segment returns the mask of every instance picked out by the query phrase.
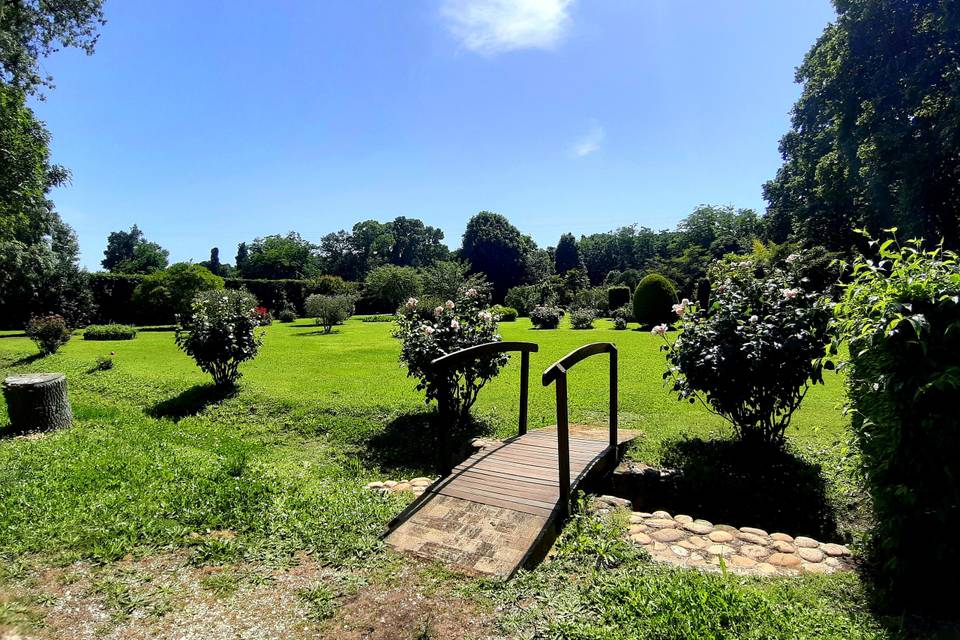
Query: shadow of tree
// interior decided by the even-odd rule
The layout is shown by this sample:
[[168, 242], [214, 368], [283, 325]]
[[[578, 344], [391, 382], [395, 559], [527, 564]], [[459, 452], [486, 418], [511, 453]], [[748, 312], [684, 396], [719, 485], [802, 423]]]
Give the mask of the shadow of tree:
[[10, 366], [14, 367], [27, 365], [32, 363], [43, 358], [44, 354], [39, 353], [35, 353], [28, 356], [26, 356], [12, 362]]
[[301, 331], [293, 334], [294, 337], [305, 337], [321, 335], [324, 336], [329, 336], [338, 335], [343, 332], [335, 328], [332, 331], [328, 333], [322, 327], [311, 331]]
[[155, 418], [169, 418], [175, 421], [198, 414], [208, 406], [219, 403], [235, 395], [236, 389], [225, 387], [219, 387], [211, 383], [193, 386], [174, 397], [157, 403], [147, 409], [145, 413]]
[[[436, 470], [440, 453], [437, 435], [440, 424], [440, 414], [435, 411], [420, 411], [400, 415], [392, 420], [380, 431], [367, 440], [362, 456], [367, 461], [386, 468]], [[448, 442], [451, 450], [451, 460], [455, 465], [466, 458], [472, 451], [470, 443], [474, 437], [491, 434], [493, 430], [487, 423], [472, 417], [465, 425], [441, 425], [450, 430]]]
[[664, 443], [662, 455], [663, 466], [678, 470], [681, 474], [671, 483], [669, 505], [674, 513], [686, 513], [718, 523], [755, 527], [830, 540], [836, 539], [838, 531], [835, 509], [828, 497], [826, 483], [819, 465], [803, 459], [789, 451], [766, 445], [727, 440], [686, 439]]
[[7, 338], [23, 338], [28, 337], [26, 333], [22, 332], [18, 333], [14, 333], [0, 334], [0, 339]]

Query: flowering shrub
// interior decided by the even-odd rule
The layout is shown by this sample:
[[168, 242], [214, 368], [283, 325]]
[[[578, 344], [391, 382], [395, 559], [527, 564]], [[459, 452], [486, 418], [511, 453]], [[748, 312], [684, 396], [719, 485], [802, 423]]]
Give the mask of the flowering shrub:
[[430, 364], [433, 360], [447, 354], [476, 345], [500, 340], [494, 315], [486, 310], [476, 289], [468, 289], [453, 299], [431, 309], [422, 308], [417, 298], [410, 298], [399, 312], [394, 336], [402, 341], [400, 359], [408, 367], [408, 376], [418, 378], [417, 390], [426, 391], [426, 401], [439, 400], [445, 389], [450, 389], [450, 409], [461, 419], [466, 417], [475, 401], [479, 391], [499, 370], [508, 361], [505, 353], [489, 358], [479, 358], [453, 370], [440, 372]]
[[297, 319], [296, 312], [293, 306], [288, 303], [278, 312], [278, 318], [279, 322], [284, 323], [292, 323]]
[[256, 317], [259, 326], [267, 326], [271, 325], [273, 320], [272, 315], [266, 307], [260, 306], [254, 307], [254, 313]]
[[531, 310], [529, 316], [534, 327], [540, 329], [557, 329], [562, 316], [562, 312], [559, 308], [539, 306]]
[[879, 593], [889, 606], [942, 613], [955, 611], [955, 596], [941, 587], [937, 576], [960, 572], [960, 547], [956, 534], [960, 527], [960, 418], [956, 406], [960, 383], [960, 259], [955, 253], [936, 249], [925, 252], [919, 240], [900, 245], [893, 236], [881, 244], [871, 240], [879, 254], [876, 259], [858, 258], [851, 267], [849, 281], [835, 310], [840, 338], [848, 341], [850, 358], [845, 367], [853, 435], [860, 454], [863, 476], [875, 514], [867, 546]]
[[49, 314], [45, 316], [32, 316], [26, 328], [26, 333], [37, 345], [43, 356], [54, 354], [59, 348], [70, 340], [72, 334], [63, 317], [57, 314]]
[[201, 370], [211, 374], [217, 386], [234, 386], [241, 376], [238, 368], [240, 364], [255, 357], [263, 341], [263, 332], [258, 330], [260, 320], [255, 310], [257, 300], [249, 292], [234, 290], [211, 290], [199, 293], [194, 300], [190, 314], [185, 318], [181, 318], [176, 331], [176, 343], [183, 351], [192, 356]]
[[611, 315], [614, 323], [614, 329], [619, 330], [626, 330], [630, 321], [632, 320], [632, 311], [630, 307], [625, 305], [614, 310]]
[[589, 308], [579, 308], [571, 311], [569, 315], [572, 328], [577, 330], [592, 329], [597, 315], [596, 310]]
[[354, 297], [347, 295], [337, 295], [333, 296], [314, 294], [306, 299], [305, 304], [306, 312], [309, 317], [314, 317], [317, 325], [323, 326], [325, 333], [330, 333], [334, 325], [342, 324], [352, 315], [354, 308]]
[[664, 379], [671, 379], [679, 400], [700, 401], [711, 411], [731, 422], [740, 439], [782, 444], [784, 432], [811, 384], [822, 383], [822, 369], [834, 366], [825, 360], [831, 314], [828, 300], [819, 293], [805, 291], [797, 274], [789, 270], [776, 269], [759, 278], [750, 265], [743, 263], [719, 263], [711, 271], [713, 286], [711, 307], [701, 311], [687, 299], [673, 305], [673, 311], [683, 331], [672, 344], [666, 339], [667, 323], [656, 325], [651, 332], [665, 338], [668, 364]]

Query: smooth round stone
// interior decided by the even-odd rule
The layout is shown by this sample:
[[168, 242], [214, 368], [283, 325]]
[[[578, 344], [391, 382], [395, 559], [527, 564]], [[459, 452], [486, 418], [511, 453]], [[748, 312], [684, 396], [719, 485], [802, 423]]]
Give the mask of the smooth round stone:
[[714, 529], [710, 523], [694, 521], [692, 522], [683, 524], [683, 528], [693, 533], [701, 535], [709, 534]]
[[759, 545], [748, 545], [741, 546], [740, 553], [743, 555], [756, 560], [762, 560], [768, 557], [771, 553], [769, 549]]
[[775, 550], [780, 553], [789, 554], [796, 552], [796, 547], [790, 543], [779, 540], [775, 540], [770, 546]]
[[688, 542], [698, 548], [704, 548], [709, 546], [710, 542], [702, 537], [694, 535], [688, 538]]
[[719, 530], [715, 530], [706, 536], [713, 542], [718, 543], [726, 543], [734, 540], [734, 536], [730, 533], [726, 531]]
[[820, 546], [819, 542], [811, 538], [803, 536], [799, 536], [795, 538], [794, 543], [797, 546], [803, 548], [816, 548]]
[[699, 553], [695, 552], [691, 552], [690, 556], [688, 558], [688, 564], [699, 565], [704, 563], [704, 557]]
[[740, 527], [740, 531], [744, 533], [765, 537], [769, 534], [764, 530], [758, 528], [750, 527]]
[[822, 563], [817, 563], [813, 564], [806, 564], [802, 567], [806, 572], [818, 574], [828, 574], [833, 573], [833, 569], [827, 565]]
[[740, 555], [731, 555], [726, 561], [729, 565], [740, 568], [749, 568], [754, 567], [757, 563], [757, 561], [748, 557]]
[[778, 532], [770, 535], [770, 538], [775, 541], [793, 542], [794, 538], [787, 534]]
[[693, 518], [688, 515], [681, 514], [674, 517], [674, 520], [683, 524], [693, 522]]
[[717, 530], [726, 532], [731, 534], [735, 534], [739, 532], [738, 529], [732, 526], [724, 524], [720, 524], [713, 527]]
[[657, 529], [674, 528], [676, 527], [678, 523], [672, 519], [662, 518], [652, 518], [644, 521], [644, 524], [649, 527]]
[[758, 545], [763, 545], [767, 544], [768, 540], [766, 537], [754, 534], [747, 532], [741, 532], [737, 535], [740, 539], [749, 544]]
[[648, 512], [634, 512], [634, 514], [639, 516], [642, 518], [648, 518], [653, 517], [653, 514], [652, 514]]
[[820, 546], [823, 552], [832, 557], [836, 557], [850, 555], [849, 549], [843, 545], [831, 543], [827, 543]]
[[695, 524], [696, 523], [707, 525], [711, 527], [712, 529], [713, 525], [710, 521], [700, 518], [694, 520]]
[[686, 549], [678, 545], [670, 545], [670, 549], [677, 557], [685, 558], [689, 556], [689, 551]]
[[728, 556], [734, 553], [733, 548], [723, 544], [714, 544], [706, 548], [706, 552], [712, 555], [717, 556]]
[[644, 520], [644, 516], [638, 512], [634, 512], [629, 516], [629, 520], [631, 524], [641, 524]]
[[412, 489], [411, 483], [407, 482], [401, 482], [396, 484], [392, 487], [392, 491], [397, 492], [408, 491]]
[[651, 533], [651, 537], [660, 542], [673, 542], [686, 537], [686, 535], [681, 531], [677, 529], [660, 529]]
[[637, 532], [630, 535], [630, 539], [634, 542], [641, 545], [649, 545], [652, 541], [651, 537], [645, 533], [641, 532]]
[[824, 561], [825, 564], [832, 567], [839, 567], [840, 565], [840, 561], [836, 558], [831, 557], [827, 557]]
[[414, 486], [428, 486], [434, 481], [430, 478], [426, 477], [418, 477], [410, 480], [410, 484]]
[[648, 528], [642, 525], [634, 524], [629, 527], [629, 532], [632, 536], [632, 534], [646, 532]]
[[693, 543], [688, 539], [684, 540], [677, 541], [677, 545], [685, 549], [690, 550], [695, 550], [700, 548], [699, 546]]
[[667, 549], [667, 545], [657, 541], [653, 541], [651, 548], [655, 551], [662, 551], [666, 549]]
[[384, 487], [384, 486], [383, 482], [371, 482], [365, 485], [366, 490], [367, 489], [379, 489]]
[[777, 574], [778, 572], [777, 568], [770, 564], [765, 562], [756, 565], [754, 569], [755, 572], [759, 574], [768, 576]]
[[652, 513], [652, 516], [656, 518], [672, 519], [671, 514], [665, 511], [661, 510], [657, 510]]
[[798, 555], [804, 560], [811, 563], [821, 563], [825, 557], [824, 553], [818, 549], [815, 549], [802, 547], [798, 549]]
[[390, 488], [392, 488], [398, 484], [396, 481], [389, 480], [384, 482], [383, 483], [383, 487]]
[[776, 553], [767, 558], [767, 562], [773, 565], [783, 567], [795, 567], [800, 565], [802, 561], [796, 554]]

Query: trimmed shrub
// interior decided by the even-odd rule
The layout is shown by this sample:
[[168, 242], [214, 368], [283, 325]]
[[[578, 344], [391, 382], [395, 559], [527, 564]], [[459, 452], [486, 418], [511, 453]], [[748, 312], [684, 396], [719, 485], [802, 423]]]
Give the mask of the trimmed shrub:
[[850, 358], [845, 368], [853, 434], [874, 513], [867, 547], [869, 564], [882, 604], [893, 610], [956, 617], [955, 593], [943, 586], [943, 578], [960, 572], [960, 459], [960, 417], [956, 403], [960, 388], [960, 259], [955, 253], [940, 250], [926, 251], [918, 240], [900, 246], [893, 237], [879, 245], [876, 258], [857, 257], [835, 313], [840, 331], [838, 338], [848, 340]]
[[136, 336], [137, 332], [136, 328], [130, 325], [116, 324], [110, 324], [106, 325], [90, 325], [85, 328], [83, 332], [83, 336], [84, 340], [131, 340]]
[[562, 316], [562, 312], [559, 308], [539, 306], [533, 309], [530, 313], [530, 318], [534, 327], [540, 329], [556, 329], [560, 322]]
[[255, 357], [263, 341], [263, 330], [258, 331], [259, 320], [255, 312], [257, 302], [253, 295], [244, 291], [212, 290], [197, 294], [190, 312], [177, 327], [175, 339], [178, 346], [195, 360], [200, 369], [212, 375], [216, 386], [229, 387], [235, 386], [241, 376], [238, 368], [240, 364]]
[[71, 339], [71, 332], [62, 316], [54, 313], [42, 316], [33, 316], [28, 323], [25, 332], [37, 345], [41, 354], [45, 356], [56, 353], [62, 345], [66, 344]]
[[[663, 378], [671, 379], [679, 400], [699, 401], [730, 422], [741, 440], [782, 446], [785, 431], [811, 384], [823, 384], [822, 370], [834, 366], [824, 359], [829, 342], [831, 313], [829, 301], [823, 294], [803, 290], [796, 273], [776, 269], [764, 277], [758, 277], [750, 267], [735, 263], [720, 263], [711, 270], [714, 302], [710, 309], [700, 312], [686, 299], [673, 307], [673, 313], [679, 317], [682, 332], [673, 343], [666, 346], [668, 366]], [[666, 337], [667, 324], [654, 326], [653, 333]]]
[[571, 311], [569, 314], [570, 321], [572, 328], [578, 330], [593, 329], [593, 323], [597, 317], [596, 310], [589, 308], [579, 308]]
[[613, 286], [607, 288], [608, 308], [612, 310], [616, 310], [626, 305], [630, 304], [631, 296], [631, 291], [629, 287], [621, 285]]
[[295, 311], [292, 305], [289, 304], [279, 311], [278, 316], [278, 321], [282, 323], [290, 323], [296, 320], [297, 318]]
[[643, 326], [649, 326], [672, 323], [676, 318], [671, 307], [678, 302], [676, 291], [672, 283], [666, 278], [659, 274], [650, 274], [642, 279], [638, 285], [633, 297], [633, 311], [634, 319]]
[[330, 333], [334, 325], [342, 324], [353, 313], [354, 305], [354, 300], [350, 295], [330, 296], [314, 294], [306, 299], [306, 316], [315, 318], [316, 325], [324, 327], [325, 333]]
[[491, 308], [491, 312], [496, 316], [499, 321], [506, 322], [515, 322], [518, 316], [518, 311], [514, 308], [508, 306], [496, 305]]

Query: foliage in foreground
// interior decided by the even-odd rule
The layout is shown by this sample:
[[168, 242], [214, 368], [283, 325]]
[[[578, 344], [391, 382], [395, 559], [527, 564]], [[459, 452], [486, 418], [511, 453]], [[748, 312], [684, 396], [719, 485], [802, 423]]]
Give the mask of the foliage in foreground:
[[680, 400], [701, 401], [705, 406], [731, 423], [741, 439], [781, 444], [791, 419], [812, 384], [823, 383], [822, 370], [833, 365], [824, 359], [829, 339], [828, 329], [831, 317], [829, 302], [822, 294], [807, 291], [788, 262], [784, 269], [776, 268], [758, 275], [750, 262], [718, 263], [710, 273], [714, 286], [710, 308], [700, 312], [686, 300], [674, 307], [682, 326], [682, 334], [665, 348], [669, 365], [663, 377], [671, 380]]
[[260, 326], [260, 320], [256, 311], [256, 299], [246, 291], [212, 290], [201, 293], [195, 298], [190, 315], [182, 320], [176, 331], [176, 343], [183, 351], [194, 358], [200, 369], [212, 375], [216, 385], [222, 387], [235, 385], [241, 376], [239, 369], [240, 364], [255, 357], [263, 341], [263, 332], [256, 329]]
[[863, 462], [863, 475], [872, 498], [875, 515], [870, 548], [880, 592], [888, 605], [957, 615], [954, 596], [940, 585], [939, 577], [960, 571], [960, 545], [955, 534], [960, 528], [960, 424], [956, 404], [960, 383], [960, 263], [956, 254], [938, 249], [925, 251], [919, 240], [900, 245], [894, 237], [878, 245], [879, 260], [857, 259], [836, 312], [843, 339], [849, 340], [850, 362], [846, 367], [853, 431]]

